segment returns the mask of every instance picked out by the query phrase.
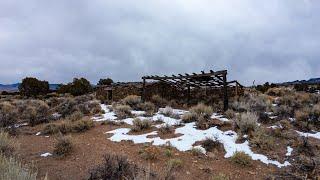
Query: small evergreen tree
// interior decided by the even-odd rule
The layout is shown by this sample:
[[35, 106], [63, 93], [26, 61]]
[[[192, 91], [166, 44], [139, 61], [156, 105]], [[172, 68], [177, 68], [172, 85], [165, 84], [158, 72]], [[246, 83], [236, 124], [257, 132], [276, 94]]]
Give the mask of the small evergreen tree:
[[41, 81], [35, 78], [31, 77], [27, 77], [23, 79], [21, 84], [19, 86], [19, 90], [21, 95], [29, 97], [34, 97], [40, 95], [44, 95], [48, 93], [49, 91], [49, 83], [46, 81]]
[[97, 85], [111, 85], [113, 82], [114, 81], [110, 78], [105, 78], [107, 79], [100, 79]]
[[63, 85], [58, 88], [57, 92], [60, 93], [69, 93], [75, 96], [78, 96], [86, 94], [92, 92], [93, 89], [90, 83], [87, 79], [83, 78], [77, 79], [79, 78], [74, 78], [73, 82], [66, 85]]

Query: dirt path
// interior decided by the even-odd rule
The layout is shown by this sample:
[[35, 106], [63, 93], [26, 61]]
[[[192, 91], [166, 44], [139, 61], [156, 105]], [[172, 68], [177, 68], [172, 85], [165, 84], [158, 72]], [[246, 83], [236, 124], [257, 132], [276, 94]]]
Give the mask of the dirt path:
[[[165, 148], [161, 148], [161, 154], [156, 160], [149, 162], [139, 156], [139, 151], [144, 145], [136, 145], [130, 142], [115, 143], [107, 139], [108, 135], [103, 133], [120, 127], [118, 126], [103, 125], [97, 124], [94, 128], [84, 133], [71, 134], [75, 148], [71, 155], [64, 158], [57, 158], [52, 156], [44, 158], [39, 155], [46, 152], [53, 152], [55, 140], [53, 136], [48, 137], [42, 136], [36, 136], [35, 134], [42, 129], [42, 125], [33, 128], [29, 127], [23, 127], [21, 135], [16, 138], [20, 146], [18, 152], [23, 162], [30, 164], [31, 161], [38, 168], [38, 178], [43, 179], [47, 173], [50, 180], [73, 180], [86, 179], [89, 175], [88, 171], [101, 162], [103, 155], [109, 153], [114, 154], [118, 154], [127, 156], [129, 160], [141, 166], [147, 167], [150, 166], [151, 170], [159, 174], [163, 173], [166, 163], [170, 158], [163, 154]], [[181, 179], [185, 180], [192, 179], [209, 179], [216, 174], [223, 173], [227, 175], [232, 179], [263, 179], [276, 169], [273, 165], [268, 166], [257, 161], [254, 162], [252, 167], [243, 168], [233, 164], [227, 159], [223, 158], [224, 153], [220, 152], [213, 156], [209, 157], [205, 156], [197, 157], [188, 152], [179, 152], [174, 150], [172, 158], [177, 158], [183, 160], [183, 167], [175, 172], [176, 179]]]

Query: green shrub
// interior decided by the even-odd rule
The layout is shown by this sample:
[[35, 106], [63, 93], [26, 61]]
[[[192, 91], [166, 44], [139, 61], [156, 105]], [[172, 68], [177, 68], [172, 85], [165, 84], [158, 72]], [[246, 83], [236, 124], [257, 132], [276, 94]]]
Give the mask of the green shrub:
[[164, 156], [171, 157], [172, 157], [172, 151], [170, 149], [166, 149], [164, 153], [166, 155]]
[[72, 151], [73, 149], [73, 145], [70, 137], [60, 135], [60, 136], [57, 137], [56, 141], [57, 141], [54, 148], [54, 154], [58, 156], [65, 156], [69, 155]]
[[107, 79], [100, 79], [97, 85], [111, 85], [113, 82], [114, 81], [110, 78], [105, 78]]
[[152, 124], [151, 121], [146, 119], [147, 120], [142, 120], [138, 118], [136, 118], [133, 120], [133, 124], [131, 130], [137, 132], [148, 129], [150, 129]]
[[37, 174], [37, 173], [31, 171], [22, 166], [19, 162], [12, 158], [6, 158], [4, 155], [0, 154], [0, 179], [3, 180], [36, 180]]
[[231, 161], [234, 163], [244, 167], [247, 166], [251, 166], [252, 162], [252, 161], [251, 157], [246, 154], [243, 152], [237, 152], [231, 157]]
[[93, 89], [90, 83], [87, 79], [83, 78], [77, 79], [79, 78], [74, 78], [73, 82], [66, 85], [63, 85], [58, 88], [57, 92], [60, 93], [64, 94], [65, 93], [69, 93], [73, 95], [74, 96], [78, 96], [90, 93]]

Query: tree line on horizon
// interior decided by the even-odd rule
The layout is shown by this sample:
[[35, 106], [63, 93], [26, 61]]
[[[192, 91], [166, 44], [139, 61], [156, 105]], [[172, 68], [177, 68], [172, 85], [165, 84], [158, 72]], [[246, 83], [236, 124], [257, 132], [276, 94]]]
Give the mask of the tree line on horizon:
[[[52, 92], [49, 87], [49, 82], [47, 81], [38, 80], [37, 78], [31, 77], [27, 77], [22, 80], [22, 82], [19, 86], [19, 92], [22, 96], [29, 97], [36, 97], [40, 95], [45, 95], [51, 92]], [[68, 93], [74, 96], [78, 96], [90, 93], [94, 89], [90, 81], [85, 78], [81, 77], [83, 78], [74, 78], [72, 82], [65, 84], [60, 84], [57, 89], [56, 92], [60, 94], [63, 94]], [[111, 78], [101, 79], [100, 79], [97, 85], [110, 85], [114, 82], [113, 81]]]

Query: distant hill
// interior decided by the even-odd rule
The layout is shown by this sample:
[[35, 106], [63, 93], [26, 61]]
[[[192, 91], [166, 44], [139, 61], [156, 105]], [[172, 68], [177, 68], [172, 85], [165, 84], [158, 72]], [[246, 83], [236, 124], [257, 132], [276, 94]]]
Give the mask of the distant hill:
[[308, 80], [298, 80], [290, 82], [278, 83], [281, 85], [288, 85], [303, 84], [320, 84], [320, 78], [312, 78]]
[[[19, 88], [20, 83], [17, 83], [13, 84], [7, 84], [3, 85], [5, 84], [0, 84], [0, 91], [4, 91], [13, 92], [18, 91], [18, 86]], [[56, 90], [58, 88], [59, 84], [49, 84], [50, 91], [51, 90]]]

